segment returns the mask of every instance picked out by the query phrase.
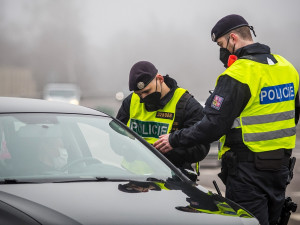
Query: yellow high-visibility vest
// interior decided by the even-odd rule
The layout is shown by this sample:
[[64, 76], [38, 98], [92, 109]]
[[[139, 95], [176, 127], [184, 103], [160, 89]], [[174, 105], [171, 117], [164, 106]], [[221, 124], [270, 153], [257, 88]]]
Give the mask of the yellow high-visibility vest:
[[159, 139], [159, 136], [165, 134], [170, 133], [175, 117], [176, 106], [178, 102], [182, 96], [187, 90], [181, 88], [177, 88], [174, 93], [172, 99], [166, 104], [164, 108], [156, 111], [150, 112], [147, 111], [144, 103], [140, 103], [140, 99], [138, 95], [133, 92], [130, 105], [130, 118], [127, 125], [130, 128], [142, 137], [149, 143], [152, 144]]
[[[278, 55], [273, 55], [277, 63], [264, 64], [247, 59], [239, 59], [230, 67], [221, 74], [218, 79], [224, 75], [228, 75], [242, 83], [249, 86], [251, 94], [251, 98], [239, 117], [235, 119], [232, 128], [241, 128], [243, 141], [246, 146], [253, 152], [260, 152], [276, 150], [282, 148], [287, 149], [291, 149], [295, 147], [296, 136], [295, 113], [295, 99], [299, 86], [299, 76], [292, 64], [282, 57]], [[231, 149], [227, 146], [223, 146], [227, 136], [223, 136], [220, 140], [221, 146], [219, 153], [219, 159], [227, 151]]]

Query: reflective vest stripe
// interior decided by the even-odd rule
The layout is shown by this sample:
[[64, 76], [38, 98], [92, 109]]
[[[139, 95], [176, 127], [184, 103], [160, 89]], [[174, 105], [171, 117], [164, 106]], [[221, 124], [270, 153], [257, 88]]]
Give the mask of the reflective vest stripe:
[[282, 112], [278, 113], [263, 115], [256, 116], [244, 117], [242, 119], [242, 124], [245, 125], [250, 125], [267, 123], [281, 121], [285, 120], [292, 119], [295, 117], [295, 110], [291, 110], [291, 111]]
[[[251, 125], [267, 123], [281, 121], [286, 120], [293, 119], [295, 115], [295, 110], [291, 110], [291, 111], [284, 112], [272, 114], [255, 116], [245, 117], [242, 118], [242, 121], [243, 125]], [[232, 128], [236, 128], [241, 126], [240, 122], [240, 118], [239, 117], [235, 119], [233, 123]]]
[[296, 127], [291, 127], [293, 128], [289, 128], [273, 131], [268, 132], [252, 133], [245, 133], [244, 136], [244, 140], [248, 142], [252, 142], [261, 141], [271, 140], [279, 138], [289, 137], [295, 135], [296, 133]]

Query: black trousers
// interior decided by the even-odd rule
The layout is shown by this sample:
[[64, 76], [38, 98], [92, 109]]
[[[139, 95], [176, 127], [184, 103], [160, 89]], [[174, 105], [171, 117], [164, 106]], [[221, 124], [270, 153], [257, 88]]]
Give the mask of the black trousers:
[[226, 197], [234, 201], [252, 213], [259, 221], [261, 225], [275, 225], [280, 215], [285, 198], [286, 184], [289, 172], [288, 167], [284, 165], [277, 171], [259, 170], [255, 168], [254, 162], [237, 162], [236, 174], [228, 175], [226, 182]]

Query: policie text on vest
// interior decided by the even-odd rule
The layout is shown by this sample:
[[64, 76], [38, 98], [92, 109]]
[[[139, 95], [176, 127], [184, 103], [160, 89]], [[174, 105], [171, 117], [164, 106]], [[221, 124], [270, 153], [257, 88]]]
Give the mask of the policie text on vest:
[[287, 84], [277, 85], [275, 86], [265, 87], [261, 89], [260, 98], [260, 104], [268, 104], [273, 103], [286, 101], [293, 100], [295, 96], [294, 89], [294, 85], [293, 83], [289, 83]]
[[148, 121], [142, 121], [134, 119], [131, 119], [130, 124], [130, 128], [138, 134], [143, 137], [159, 138], [160, 135], [167, 134], [169, 126], [169, 124], [165, 123], [156, 122]]

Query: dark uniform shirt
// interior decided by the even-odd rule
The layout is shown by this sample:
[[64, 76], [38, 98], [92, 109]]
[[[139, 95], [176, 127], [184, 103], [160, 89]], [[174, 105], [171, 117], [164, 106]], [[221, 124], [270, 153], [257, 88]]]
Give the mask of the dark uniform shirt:
[[[189, 129], [185, 129], [172, 133], [169, 138], [169, 141], [172, 147], [181, 146], [190, 146], [196, 143], [204, 143], [216, 141], [225, 134], [227, 134], [226, 142], [226, 146], [232, 146], [245, 148], [246, 147], [243, 143], [242, 138], [241, 129], [231, 129], [233, 122], [242, 112], [251, 97], [250, 89], [247, 84], [244, 84], [233, 78], [227, 75], [225, 75], [220, 77], [217, 85], [214, 91], [205, 103], [204, 113], [205, 115], [202, 120]], [[251, 55], [256, 56], [265, 56], [270, 54], [270, 48], [267, 46], [259, 43], [255, 43], [236, 50], [236, 55], [239, 57]], [[219, 109], [212, 107], [212, 103], [216, 95], [224, 99]], [[299, 115], [299, 95], [297, 92], [295, 104], [296, 108], [295, 122], [298, 123]], [[258, 60], [264, 61], [264, 57], [257, 57]]]
[[[178, 167], [183, 167], [185, 163], [192, 163], [200, 161], [205, 158], [209, 150], [209, 144], [204, 145], [198, 144], [188, 148], [178, 147], [167, 153], [165, 155], [172, 163]], [[193, 97], [188, 99], [186, 104], [182, 120], [182, 124], [180, 128], [187, 128], [192, 126], [203, 118], [203, 108], [199, 102]], [[161, 100], [159, 105], [154, 108], [150, 108], [146, 104], [146, 109], [149, 111], [155, 111], [164, 107], [172, 98], [176, 89], [178, 88], [177, 83], [174, 79], [170, 78], [168, 75], [164, 77], [164, 81], [170, 90]], [[132, 94], [125, 98], [119, 110], [117, 115], [117, 119], [118, 119], [126, 125], [130, 117], [130, 105]]]

